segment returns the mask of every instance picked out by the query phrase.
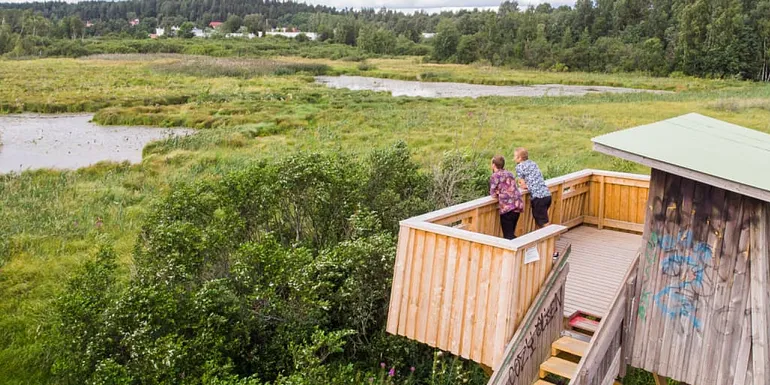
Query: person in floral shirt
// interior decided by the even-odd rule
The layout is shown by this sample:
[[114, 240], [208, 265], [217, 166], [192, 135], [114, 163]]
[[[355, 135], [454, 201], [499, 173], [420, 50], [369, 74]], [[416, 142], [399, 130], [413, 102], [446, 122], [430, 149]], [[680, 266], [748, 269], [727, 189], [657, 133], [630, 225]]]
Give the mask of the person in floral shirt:
[[505, 158], [499, 155], [492, 158], [491, 167], [493, 172], [490, 178], [490, 195], [498, 199], [498, 203], [500, 216], [500, 221], [504, 238], [509, 240], [515, 238], [515, 230], [520, 214], [524, 208], [522, 196], [517, 186], [515, 177], [511, 172], [505, 169]]

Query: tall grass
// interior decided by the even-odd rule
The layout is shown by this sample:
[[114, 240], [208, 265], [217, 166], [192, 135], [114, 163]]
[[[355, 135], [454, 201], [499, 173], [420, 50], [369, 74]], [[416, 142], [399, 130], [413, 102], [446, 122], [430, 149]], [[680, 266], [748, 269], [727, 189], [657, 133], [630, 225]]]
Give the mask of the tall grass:
[[330, 67], [324, 64], [316, 63], [294, 63], [265, 59], [227, 58], [217, 58], [201, 56], [181, 56], [170, 62], [152, 65], [152, 68], [158, 72], [170, 74], [183, 74], [201, 77], [218, 77], [225, 76], [229, 77], [250, 78], [259, 76], [276, 75], [283, 76], [303, 73], [310, 75], [325, 75], [330, 71]]

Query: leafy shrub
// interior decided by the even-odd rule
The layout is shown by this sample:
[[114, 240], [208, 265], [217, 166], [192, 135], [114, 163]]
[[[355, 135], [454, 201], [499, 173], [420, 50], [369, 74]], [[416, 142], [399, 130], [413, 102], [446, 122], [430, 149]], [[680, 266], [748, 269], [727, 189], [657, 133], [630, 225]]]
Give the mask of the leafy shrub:
[[375, 70], [377, 67], [374, 65], [366, 62], [362, 62], [357, 66], [358, 70], [362, 71], [366, 71]]
[[[178, 185], [155, 206], [144, 225], [134, 252], [134, 274], [124, 286], [116, 283], [114, 254], [105, 248], [69, 282], [66, 293], [57, 302], [57, 321], [53, 348], [54, 372], [61, 383], [114, 383], [237, 384], [308, 384], [348, 382], [360, 374], [352, 361], [367, 369], [384, 359], [402, 368], [415, 365], [425, 374], [432, 362], [429, 348], [388, 335], [384, 331], [395, 251], [395, 231], [399, 220], [428, 205], [426, 179], [411, 160], [406, 146], [402, 142], [391, 148], [373, 152], [365, 162], [358, 163], [343, 155], [299, 154], [275, 162], [259, 162], [216, 179]], [[239, 133], [256, 127], [244, 127]]]

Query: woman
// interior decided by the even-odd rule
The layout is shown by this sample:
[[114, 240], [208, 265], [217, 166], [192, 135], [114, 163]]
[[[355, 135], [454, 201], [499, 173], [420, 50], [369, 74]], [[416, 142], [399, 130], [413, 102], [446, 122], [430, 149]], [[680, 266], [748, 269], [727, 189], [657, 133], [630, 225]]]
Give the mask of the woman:
[[492, 158], [491, 167], [493, 172], [490, 178], [490, 195], [497, 198], [498, 202], [500, 217], [500, 221], [503, 233], [504, 239], [515, 239], [515, 230], [520, 214], [524, 208], [523, 200], [520, 192], [517, 187], [514, 175], [509, 171], [505, 170], [505, 158], [499, 155]]

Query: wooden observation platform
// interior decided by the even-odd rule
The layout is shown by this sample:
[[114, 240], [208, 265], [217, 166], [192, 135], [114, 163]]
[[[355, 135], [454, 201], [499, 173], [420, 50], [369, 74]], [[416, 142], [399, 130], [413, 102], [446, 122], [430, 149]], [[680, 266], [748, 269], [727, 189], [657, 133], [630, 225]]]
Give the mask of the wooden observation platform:
[[486, 197], [401, 221], [387, 328], [388, 333], [401, 335], [480, 363], [491, 373], [489, 385], [548, 385], [547, 376], [568, 378], [570, 385], [610, 385], [624, 375], [629, 365], [653, 372], [657, 383], [666, 376], [693, 385], [767, 385], [770, 381], [770, 173], [770, 136], [693, 113], [688, 115], [595, 138], [595, 150], [650, 166], [651, 176], [592, 170], [585, 170], [546, 181], [554, 199], [550, 211], [551, 225], [535, 232], [527, 193], [515, 240], [502, 239], [496, 199]]

